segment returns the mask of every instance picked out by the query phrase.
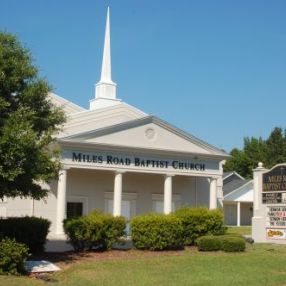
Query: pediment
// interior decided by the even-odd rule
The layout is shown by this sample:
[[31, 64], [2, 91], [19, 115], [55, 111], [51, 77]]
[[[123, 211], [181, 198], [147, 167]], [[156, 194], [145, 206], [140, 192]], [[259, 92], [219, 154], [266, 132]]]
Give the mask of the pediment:
[[96, 110], [87, 110], [83, 112], [78, 113], [69, 115], [67, 122], [64, 126], [63, 130], [59, 137], [73, 136], [78, 134], [94, 132], [94, 131], [113, 126], [141, 118], [146, 117], [147, 114], [136, 108], [125, 103], [121, 103], [117, 105]]
[[137, 148], [152, 149], [179, 152], [186, 152], [194, 154], [213, 155], [227, 156], [226, 153], [180, 130], [159, 119], [152, 116], [149, 116], [142, 119], [134, 120], [113, 126], [79, 134], [64, 138], [65, 141], [70, 141], [94, 144], [116, 145], [117, 146]]

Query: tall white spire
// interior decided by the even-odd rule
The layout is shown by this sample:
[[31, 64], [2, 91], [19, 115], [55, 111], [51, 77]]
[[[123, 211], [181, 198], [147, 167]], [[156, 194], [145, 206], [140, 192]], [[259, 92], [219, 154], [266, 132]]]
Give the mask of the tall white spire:
[[90, 109], [95, 109], [104, 107], [116, 104], [118, 104], [119, 99], [116, 99], [116, 83], [113, 82], [111, 76], [111, 59], [110, 36], [110, 25], [109, 8], [108, 6], [107, 13], [104, 44], [102, 64], [100, 81], [96, 84], [95, 89], [95, 99], [90, 101]]
[[100, 82], [111, 83], [113, 83], [111, 77], [111, 63], [110, 44], [110, 25], [109, 12], [109, 8], [108, 6], [107, 13], [106, 23], [105, 36], [104, 45], [103, 56], [102, 65]]

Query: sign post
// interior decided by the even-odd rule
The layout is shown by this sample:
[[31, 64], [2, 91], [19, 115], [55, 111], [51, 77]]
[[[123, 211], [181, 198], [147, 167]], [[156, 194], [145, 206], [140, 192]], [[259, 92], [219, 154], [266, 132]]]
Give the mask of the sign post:
[[252, 237], [257, 242], [269, 242], [286, 244], [286, 164], [279, 164], [275, 166], [270, 170], [265, 170], [260, 162], [259, 167], [254, 170], [254, 215], [252, 219]]

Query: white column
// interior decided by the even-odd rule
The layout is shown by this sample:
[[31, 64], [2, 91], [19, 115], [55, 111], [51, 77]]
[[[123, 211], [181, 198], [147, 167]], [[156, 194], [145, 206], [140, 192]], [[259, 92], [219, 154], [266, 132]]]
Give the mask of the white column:
[[253, 170], [253, 180], [254, 198], [253, 202], [254, 212], [254, 216], [256, 216], [256, 212], [255, 211], [259, 210], [261, 203], [261, 199], [259, 195], [261, 194], [262, 184], [262, 176], [265, 171], [267, 171], [263, 166], [263, 165], [260, 161], [257, 168]]
[[164, 214], [170, 214], [172, 210], [172, 175], [165, 175], [164, 186]]
[[209, 205], [209, 209], [216, 209], [217, 207], [217, 179], [215, 178], [210, 178], [210, 190]]
[[113, 210], [113, 216], [121, 216], [122, 197], [122, 180], [123, 172], [118, 171], [115, 173], [114, 184], [114, 191]]
[[241, 222], [240, 223], [241, 217], [241, 203], [239, 202], [237, 202], [237, 226], [240, 226]]
[[257, 168], [253, 170], [253, 207], [252, 228], [252, 238], [257, 242], [267, 242], [265, 234], [265, 226], [266, 222], [265, 213], [265, 205], [262, 204], [262, 195], [263, 173], [267, 171], [268, 170], [263, 167], [263, 165], [260, 161]]
[[56, 223], [56, 234], [59, 235], [63, 235], [64, 233], [63, 225], [63, 221], [66, 217], [66, 193], [67, 173], [67, 169], [61, 169], [59, 172], [58, 186], [57, 193], [57, 204]]

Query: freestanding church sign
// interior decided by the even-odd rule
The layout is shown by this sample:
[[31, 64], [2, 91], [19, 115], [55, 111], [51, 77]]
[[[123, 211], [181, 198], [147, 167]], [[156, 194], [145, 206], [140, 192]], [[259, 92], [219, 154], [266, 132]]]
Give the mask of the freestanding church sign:
[[286, 203], [286, 167], [284, 166], [277, 166], [270, 171], [263, 174], [262, 196], [262, 203], [265, 204], [277, 204]]
[[263, 174], [263, 187], [262, 191], [265, 193], [270, 192], [275, 192], [277, 193], [286, 192], [286, 166], [280, 166], [278, 165], [268, 172]]
[[256, 242], [273, 242], [286, 243], [286, 164], [280, 164], [275, 166], [270, 170], [265, 170], [260, 162], [259, 165], [254, 171], [254, 215], [252, 221], [252, 236]]

